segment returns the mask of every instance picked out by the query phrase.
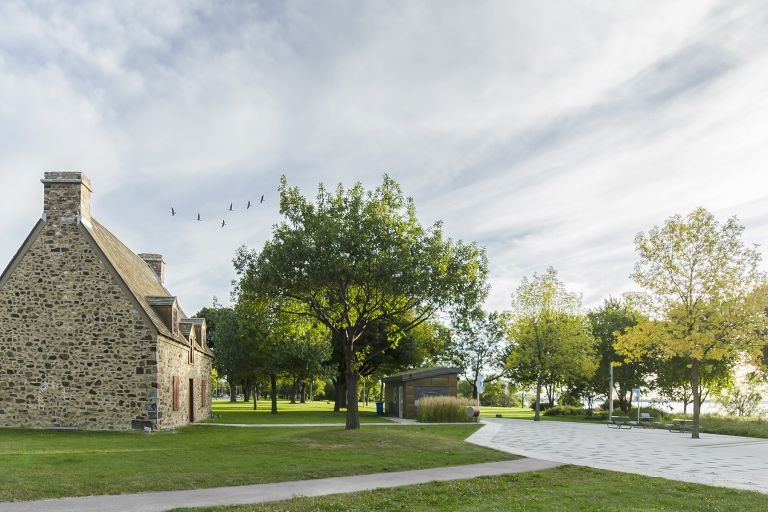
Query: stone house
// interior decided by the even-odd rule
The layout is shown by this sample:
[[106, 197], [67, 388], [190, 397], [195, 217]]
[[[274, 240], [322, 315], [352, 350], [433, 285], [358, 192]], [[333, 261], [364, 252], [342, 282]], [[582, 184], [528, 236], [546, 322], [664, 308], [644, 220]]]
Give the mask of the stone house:
[[0, 277], [0, 426], [41, 428], [66, 427], [94, 430], [123, 430], [176, 426], [211, 417], [210, 379], [213, 355], [207, 345], [205, 320], [186, 317], [177, 300], [164, 286], [165, 261], [159, 254], [135, 254], [90, 215], [91, 184], [86, 175], [76, 172], [45, 172], [43, 215]]

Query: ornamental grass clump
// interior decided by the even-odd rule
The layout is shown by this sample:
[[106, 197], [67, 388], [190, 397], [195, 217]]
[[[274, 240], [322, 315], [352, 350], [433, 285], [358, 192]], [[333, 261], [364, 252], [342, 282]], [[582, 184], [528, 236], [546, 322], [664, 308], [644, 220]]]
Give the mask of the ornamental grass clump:
[[447, 396], [433, 396], [419, 399], [418, 413], [417, 417], [419, 422], [466, 422], [473, 420], [467, 417], [467, 407], [471, 405], [470, 400]]

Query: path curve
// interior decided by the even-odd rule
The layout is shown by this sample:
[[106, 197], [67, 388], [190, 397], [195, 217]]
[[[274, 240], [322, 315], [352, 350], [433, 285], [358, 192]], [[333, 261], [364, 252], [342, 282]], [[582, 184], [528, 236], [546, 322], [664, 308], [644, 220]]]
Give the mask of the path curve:
[[768, 494], [768, 439], [708, 434], [701, 434], [701, 439], [691, 439], [690, 434], [671, 433], [666, 430], [634, 428], [617, 430], [604, 425], [572, 422], [501, 419], [486, 419], [486, 426], [469, 437], [467, 441], [481, 446], [528, 457], [545, 459], [563, 463], [711, 485], [752, 490]]
[[520, 459], [479, 464], [342, 477], [218, 488], [82, 497], [8, 503], [0, 503], [0, 512], [121, 512], [129, 510], [133, 512], [161, 512], [182, 507], [206, 507], [228, 505], [242, 505], [284, 500], [299, 496], [308, 497], [389, 488], [436, 481], [446, 481], [542, 470], [557, 467], [559, 463], [534, 459]]

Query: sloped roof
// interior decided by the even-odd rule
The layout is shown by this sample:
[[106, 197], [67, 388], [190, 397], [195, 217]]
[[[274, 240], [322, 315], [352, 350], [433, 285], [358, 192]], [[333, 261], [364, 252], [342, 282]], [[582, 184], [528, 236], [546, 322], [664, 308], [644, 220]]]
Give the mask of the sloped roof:
[[407, 370], [384, 378], [381, 380], [385, 383], [398, 382], [402, 382], [451, 374], [457, 374], [461, 372], [461, 368], [451, 367], [439, 367], [437, 368], [427, 368]]
[[193, 328], [193, 323], [191, 322], [187, 319], [184, 319], [179, 322], [179, 329], [182, 335], [183, 335], [188, 339]]
[[[117, 273], [160, 334], [168, 338], [187, 344], [188, 341], [178, 334], [174, 335], [168, 328], [156, 312], [150, 303], [150, 298], [154, 300], [165, 298], [172, 304], [176, 298], [163, 286], [155, 273], [144, 260], [126, 246], [113, 234], [95, 219], [90, 218], [90, 226], [84, 223], [81, 224], [91, 236], [101, 250], [108, 261]], [[179, 308], [182, 320], [188, 321], [185, 313]]]

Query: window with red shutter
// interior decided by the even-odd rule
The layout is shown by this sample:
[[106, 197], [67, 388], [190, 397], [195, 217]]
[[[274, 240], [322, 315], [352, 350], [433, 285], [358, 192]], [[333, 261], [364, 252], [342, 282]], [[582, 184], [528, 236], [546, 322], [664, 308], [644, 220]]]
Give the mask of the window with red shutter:
[[172, 376], [172, 403], [173, 411], [178, 411], [180, 408], [180, 400], [179, 385], [180, 381], [178, 376]]

